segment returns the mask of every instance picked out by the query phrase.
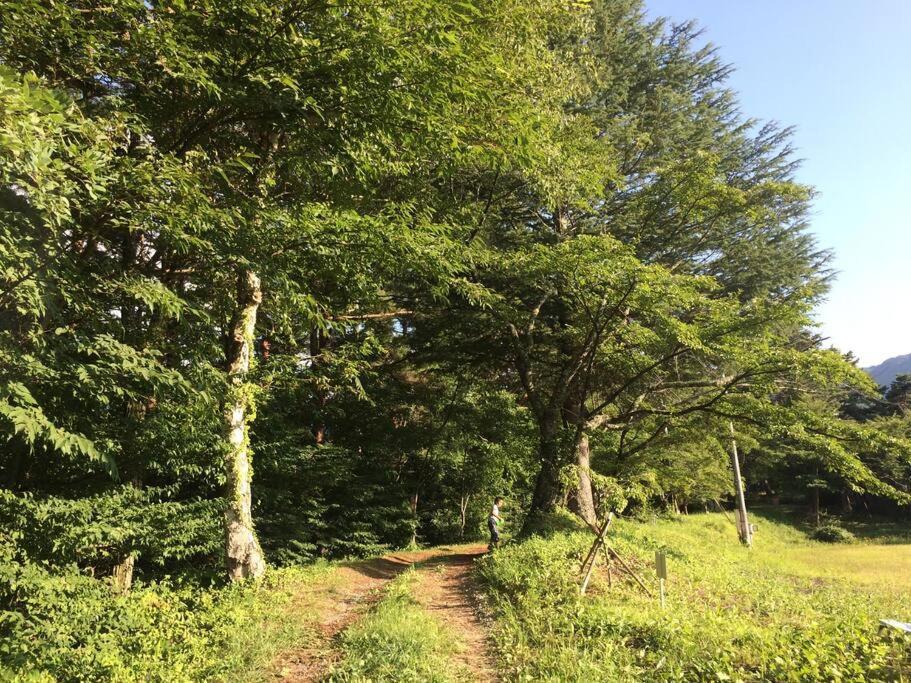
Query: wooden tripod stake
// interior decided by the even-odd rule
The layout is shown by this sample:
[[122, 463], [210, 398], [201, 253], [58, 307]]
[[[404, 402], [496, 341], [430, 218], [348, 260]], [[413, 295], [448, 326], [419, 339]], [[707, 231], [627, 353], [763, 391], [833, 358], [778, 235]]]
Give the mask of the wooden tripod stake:
[[620, 568], [636, 581], [647, 595], [652, 596], [651, 592], [641, 579], [626, 563], [615, 550], [606, 544], [605, 536], [611, 525], [614, 517], [611, 511], [601, 527], [596, 530], [596, 537], [582, 565], [583, 579], [579, 592], [584, 595], [589, 584], [597, 558], [598, 551], [603, 549], [608, 567], [608, 577], [609, 585], [612, 585], [611, 568], [611, 561], [615, 560]]
[[607, 517], [604, 523], [598, 531], [596, 539], [588, 553], [582, 567], [584, 575], [580, 590], [580, 594], [584, 595], [587, 589], [597, 558], [597, 553], [605, 543], [604, 538], [613, 520], [613, 513], [609, 512]]

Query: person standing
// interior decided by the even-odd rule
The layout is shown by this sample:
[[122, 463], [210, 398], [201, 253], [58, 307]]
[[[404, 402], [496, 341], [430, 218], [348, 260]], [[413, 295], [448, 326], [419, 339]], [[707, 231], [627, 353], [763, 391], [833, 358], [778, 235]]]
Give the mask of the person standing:
[[490, 533], [490, 542], [488, 549], [491, 551], [498, 548], [500, 539], [498, 527], [502, 520], [500, 513], [500, 506], [503, 501], [503, 497], [497, 496], [494, 500], [493, 505], [488, 520], [488, 526]]

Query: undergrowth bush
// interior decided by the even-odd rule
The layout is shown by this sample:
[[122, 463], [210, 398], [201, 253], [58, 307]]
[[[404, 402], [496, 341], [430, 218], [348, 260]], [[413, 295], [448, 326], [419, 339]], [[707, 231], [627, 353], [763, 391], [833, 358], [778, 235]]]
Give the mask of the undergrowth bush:
[[0, 489], [0, 528], [4, 529], [9, 541], [14, 543], [20, 562], [35, 562], [49, 568], [77, 566], [81, 571], [97, 576], [109, 574], [113, 566], [131, 555], [137, 560], [140, 573], [145, 568], [161, 571], [179, 567], [183, 571], [216, 573], [220, 572], [223, 540], [222, 522], [223, 504], [222, 500], [169, 501], [166, 489], [139, 489], [132, 486], [122, 486], [108, 491], [78, 498], [23, 495]]
[[[615, 572], [611, 590], [600, 567], [586, 596], [579, 596], [579, 567], [594, 537], [587, 529], [534, 536], [483, 559], [478, 570], [490, 593], [497, 617], [495, 633], [507, 680], [564, 681], [692, 681], [715, 680], [770, 681], [883, 681], [896, 679], [896, 656], [908, 657], [909, 641], [895, 644], [877, 634], [878, 620], [886, 613], [905, 620], [911, 617], [909, 595], [898, 590], [866, 591], [842, 581], [794, 576], [778, 561], [790, 549], [808, 545], [799, 531], [763, 519], [763, 534], [752, 552], [740, 547], [731, 524], [718, 529], [719, 515], [692, 515], [683, 522], [666, 520], [645, 524], [627, 519], [614, 523], [609, 541], [629, 565], [657, 592], [653, 566], [655, 550], [665, 549], [670, 570], [667, 609], [661, 610], [656, 597], [648, 597], [634, 583]], [[558, 517], [555, 523], [565, 530], [567, 519]]]
[[324, 564], [310, 569], [271, 570], [263, 582], [208, 588], [168, 580], [138, 585], [127, 595], [116, 595], [105, 582], [81, 574], [74, 568], [50, 572], [39, 564], [14, 562], [7, 543], [0, 557], [0, 680], [113, 681], [149, 681], [174, 682], [210, 680], [240, 680], [245, 670], [266, 665], [278, 649], [303, 638], [308, 627], [304, 616], [291, 613], [292, 598], [324, 571]]
[[854, 535], [846, 529], [834, 523], [826, 523], [812, 530], [811, 537], [815, 540], [828, 543], [853, 543], [856, 539]]

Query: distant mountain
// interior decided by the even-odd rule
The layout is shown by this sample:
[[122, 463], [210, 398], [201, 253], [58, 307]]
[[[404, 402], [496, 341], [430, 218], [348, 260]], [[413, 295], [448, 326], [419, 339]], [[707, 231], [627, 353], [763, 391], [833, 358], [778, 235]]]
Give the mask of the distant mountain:
[[898, 374], [911, 374], [911, 354], [907, 354], [890, 358], [875, 366], [864, 368], [865, 371], [872, 376], [877, 383], [882, 386], [889, 386]]

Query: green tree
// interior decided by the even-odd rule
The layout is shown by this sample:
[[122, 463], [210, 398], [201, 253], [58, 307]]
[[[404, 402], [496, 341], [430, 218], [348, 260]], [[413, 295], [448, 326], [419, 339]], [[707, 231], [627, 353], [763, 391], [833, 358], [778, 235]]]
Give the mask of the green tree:
[[[256, 406], [254, 344], [264, 328], [292, 348], [302, 339], [321, 340], [334, 320], [388, 311], [390, 288], [437, 296], [462, 282], [456, 276], [462, 243], [450, 241], [449, 233], [471, 231], [482, 199], [461, 207], [448, 198], [457, 171], [480, 176], [505, 165], [535, 169], [554, 153], [541, 144], [559, 123], [561, 113], [536, 97], [560, 82], [547, 28], [574, 14], [557, 2], [497, 3], [480, 10], [469, 3], [403, 2], [345, 5], [306, 2], [154, 3], [127, 0], [102, 9], [63, 3], [6, 2], [2, 8], [9, 20], [0, 31], [0, 60], [22, 71], [35, 70], [53, 86], [67, 89], [84, 112], [118, 112], [141, 122], [143, 133], [125, 155], [147, 147], [196, 178], [217, 218], [209, 223], [202, 250], [155, 249], [157, 227], [153, 222], [132, 233], [119, 252], [123, 272], [142, 272], [199, 302], [207, 317], [188, 327], [169, 360], [173, 367], [183, 367], [189, 359], [175, 350], [182, 344], [206, 352], [206, 362], [222, 368], [225, 476], [227, 489], [226, 546], [231, 576], [259, 575], [263, 566], [251, 519], [248, 424]], [[136, 305], [124, 319], [134, 345], [150, 343], [150, 306]], [[90, 233], [104, 232], [120, 214], [104, 205], [80, 227]], [[157, 341], [177, 330], [164, 326]], [[225, 355], [220, 360], [211, 350], [221, 346]]]

